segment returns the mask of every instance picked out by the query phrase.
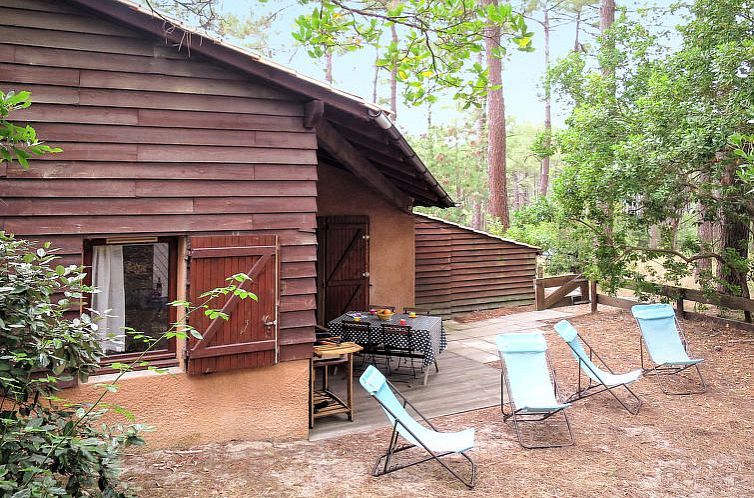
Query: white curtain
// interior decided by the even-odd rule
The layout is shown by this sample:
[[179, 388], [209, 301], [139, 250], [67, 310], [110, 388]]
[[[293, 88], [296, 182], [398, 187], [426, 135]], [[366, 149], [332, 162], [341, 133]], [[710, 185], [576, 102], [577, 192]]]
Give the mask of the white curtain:
[[99, 245], [93, 247], [92, 276], [94, 286], [101, 291], [92, 295], [92, 307], [105, 317], [98, 323], [99, 333], [103, 349], [107, 352], [123, 352], [125, 348], [125, 296], [123, 258], [122, 246], [116, 245]]

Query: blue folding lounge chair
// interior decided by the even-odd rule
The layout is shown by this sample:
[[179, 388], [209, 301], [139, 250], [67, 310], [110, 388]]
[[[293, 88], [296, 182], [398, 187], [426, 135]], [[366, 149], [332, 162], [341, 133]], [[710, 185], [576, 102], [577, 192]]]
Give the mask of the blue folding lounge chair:
[[[627, 386], [642, 377], [642, 369], [631, 371], [624, 374], [616, 374], [586, 341], [568, 321], [562, 320], [555, 325], [555, 330], [568, 345], [579, 364], [578, 387], [577, 391], [570, 396], [567, 401], [574, 401], [607, 391], [631, 414], [638, 414], [643, 401]], [[621, 387], [625, 389], [630, 397], [634, 399], [633, 407], [618, 397], [615, 391]], [[606, 368], [607, 372], [601, 369], [592, 361], [595, 357]], [[586, 375], [589, 382], [582, 388], [582, 370]], [[588, 354], [582, 346], [581, 341], [588, 348]]]
[[[642, 368], [646, 374], [655, 375], [661, 388], [664, 393], [674, 395], [685, 395], [702, 393], [706, 391], [706, 384], [699, 368], [704, 359], [690, 359], [687, 342], [672, 306], [668, 304], [648, 304], [632, 306], [632, 313], [641, 331], [640, 350]], [[695, 367], [699, 380], [699, 388], [680, 392], [671, 390], [663, 380], [663, 375], [675, 375], [691, 367]], [[647, 368], [644, 363], [644, 349], [641, 344], [646, 346], [653, 367]]]
[[[496, 342], [502, 363], [501, 376], [501, 410], [505, 422], [512, 418], [519, 443], [525, 448], [543, 448], [569, 446], [575, 444], [567, 415], [564, 410], [571, 404], [558, 402], [557, 397], [558, 391], [556, 378], [547, 354], [547, 345], [543, 334], [539, 332], [532, 333], [518, 333], [497, 335]], [[526, 422], [542, 422], [561, 411], [568, 431], [568, 440], [562, 443], [548, 444], [531, 444], [524, 442], [520, 425]], [[508, 402], [505, 401], [504, 392], [508, 392]]]
[[[372, 473], [375, 477], [432, 460], [436, 461], [469, 488], [474, 488], [476, 477], [476, 463], [465, 453], [474, 447], [474, 428], [452, 433], [441, 433], [402, 395], [394, 387], [379, 370], [370, 365], [360, 377], [360, 383], [371, 396], [380, 404], [393, 428], [390, 442], [387, 452], [378, 459]], [[468, 461], [471, 467], [470, 479], [464, 479], [441, 458], [458, 453]], [[391, 464], [395, 455], [400, 452], [415, 447], [420, 447], [427, 451], [430, 456], [399, 464]], [[414, 410], [429, 427], [419, 424], [406, 410], [407, 406]], [[403, 438], [408, 444], [398, 447], [398, 436]], [[395, 392], [401, 397], [402, 402], [396, 398]]]

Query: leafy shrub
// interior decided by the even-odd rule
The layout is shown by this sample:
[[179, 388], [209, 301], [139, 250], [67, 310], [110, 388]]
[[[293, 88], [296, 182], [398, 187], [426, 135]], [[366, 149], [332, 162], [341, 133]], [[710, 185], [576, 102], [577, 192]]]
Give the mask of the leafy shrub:
[[585, 262], [593, 250], [591, 243], [591, 238], [582, 233], [584, 229], [573, 224], [565, 223], [556, 205], [546, 197], [537, 197], [532, 203], [516, 211], [513, 215], [510, 228], [504, 232], [493, 226], [492, 231], [514, 240], [537, 246], [543, 250], [545, 274], [556, 275], [566, 273], [579, 273], [585, 271]]
[[68, 320], [65, 311], [77, 310], [80, 300], [93, 290], [84, 284], [82, 268], [75, 266], [53, 266], [56, 256], [47, 252], [49, 245], [37, 249], [28, 241], [16, 240], [10, 235], [0, 231], [0, 392], [2, 399], [0, 407], [0, 487], [4, 496], [16, 498], [34, 497], [127, 496], [119, 481], [118, 455], [125, 446], [144, 443], [138, 433], [145, 427], [137, 425], [106, 425], [99, 420], [108, 410], [100, 403], [70, 403], [55, 396], [61, 381], [77, 378], [83, 382], [93, 372], [103, 354], [98, 342], [96, 320], [86, 313]]

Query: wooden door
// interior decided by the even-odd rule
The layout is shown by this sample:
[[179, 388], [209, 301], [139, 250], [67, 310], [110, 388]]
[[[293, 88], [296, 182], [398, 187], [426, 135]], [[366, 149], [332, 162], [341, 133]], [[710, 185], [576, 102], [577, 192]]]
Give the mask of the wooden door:
[[368, 304], [369, 292], [368, 249], [368, 217], [363, 216], [318, 217], [318, 323], [322, 325], [345, 312], [353, 310], [365, 310]]
[[242, 283], [232, 282], [240, 288], [254, 293], [258, 299], [241, 299], [232, 294], [215, 298], [207, 304], [212, 308], [222, 310], [228, 319], [208, 317], [200, 310], [191, 314], [188, 318], [189, 323], [203, 336], [201, 340], [189, 336], [186, 354], [188, 362], [187, 369], [189, 374], [207, 373], [232, 369], [262, 367], [274, 364], [277, 360], [278, 262], [279, 244], [275, 235], [242, 235], [238, 236], [196, 236], [189, 238], [191, 243], [189, 276], [190, 288], [189, 296], [193, 305], [201, 305], [207, 298], [201, 295], [208, 290], [228, 285], [227, 277], [243, 273], [251, 278]]

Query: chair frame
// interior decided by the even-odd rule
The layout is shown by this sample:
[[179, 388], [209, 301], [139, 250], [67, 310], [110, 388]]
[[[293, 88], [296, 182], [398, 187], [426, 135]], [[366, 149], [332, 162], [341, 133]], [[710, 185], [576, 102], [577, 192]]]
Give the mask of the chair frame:
[[412, 312], [416, 313], [418, 315], [431, 315], [431, 311], [429, 308], [417, 307], [405, 307], [404, 306], [403, 311], [404, 314], [408, 314]]
[[[587, 385], [582, 388], [582, 368], [586, 368], [598, 378], [599, 374], [580, 358], [578, 358], [578, 390], [568, 397], [567, 402], [583, 399], [606, 391], [621, 404], [621, 406], [633, 415], [637, 415], [643, 403], [642, 401], [627, 384], [618, 384], [614, 386], [608, 386], [602, 382], [598, 383], [594, 382], [590, 376], [586, 376], [588, 380]], [[598, 354], [586, 340], [577, 332], [576, 338], [582, 342], [587, 348], [589, 353], [589, 359], [593, 362], [593, 358], [598, 359], [602, 365], [606, 368], [609, 373], [615, 375], [615, 373], [610, 367]], [[636, 402], [635, 408], [631, 409], [614, 391], [617, 387], [623, 387]], [[567, 343], [572, 350], [570, 343]]]
[[344, 331], [349, 327], [354, 327], [362, 330], [366, 330], [368, 339], [366, 344], [363, 344], [363, 350], [358, 354], [364, 358], [360, 366], [363, 366], [367, 361], [368, 355], [372, 358], [371, 363], [374, 364], [376, 360], [376, 354], [379, 348], [380, 342], [373, 342], [373, 335], [370, 324], [367, 322], [347, 321], [345, 320], [340, 323]]
[[[476, 463], [465, 452], [469, 450], [459, 453], [450, 451], [441, 453], [436, 453], [432, 451], [407, 427], [401, 422], [396, 415], [375, 396], [371, 395], [394, 420], [390, 442], [387, 451], [377, 459], [371, 475], [377, 477], [432, 460], [436, 461], [469, 489], [473, 489], [476, 483]], [[398, 447], [399, 434], [398, 429], [399, 425], [413, 437], [430, 456], [402, 464], [389, 465], [397, 453], [413, 448], [418, 446], [412, 444], [408, 444]], [[463, 478], [441, 459], [452, 454], [459, 454], [468, 461], [471, 467], [471, 476], [469, 480]], [[435, 426], [401, 393], [395, 387], [389, 380], [384, 379], [388, 386], [401, 400], [404, 408], [409, 407], [435, 432], [439, 432]]]
[[[500, 388], [501, 398], [501, 412], [503, 416], [503, 421], [506, 422], [512, 418], [518, 441], [521, 446], [528, 449], [554, 448], [571, 446], [575, 444], [569, 419], [565, 410], [567, 406], [554, 411], [527, 413], [522, 412], [523, 409], [516, 409], [514, 401], [510, 395], [511, 389], [507, 372], [507, 367], [503, 357], [503, 353], [499, 351], [501, 366], [501, 384]], [[562, 412], [568, 432], [569, 438], [568, 442], [556, 444], [543, 444], [539, 445], [524, 443], [522, 429], [519, 424], [544, 421], [561, 412]], [[559, 399], [559, 389], [555, 370], [552, 366], [549, 354], [545, 350], [545, 355], [550, 376], [552, 380], [556, 399]], [[505, 401], [505, 392], [509, 392], [508, 402]], [[509, 410], [507, 413], [505, 407], [507, 403]]]
[[[383, 340], [383, 350], [388, 366], [388, 375], [392, 375], [390, 364], [390, 356], [396, 356], [399, 358], [398, 369], [400, 366], [400, 359], [405, 357], [411, 359], [411, 365], [412, 377], [416, 379], [416, 368], [414, 362], [415, 358], [423, 357], [423, 355], [415, 354], [413, 342], [413, 331], [410, 325], [401, 325], [381, 323], [381, 332]], [[395, 348], [394, 350], [400, 353], [396, 355], [391, 355], [392, 347], [383, 339], [389, 335], [399, 335], [407, 337], [408, 344], [408, 348]]]
[[[699, 363], [684, 365], [670, 363], [656, 364], [652, 358], [645, 341], [642, 327], [638, 319], [634, 316], [635, 321], [640, 331], [639, 344], [641, 367], [644, 375], [647, 376], [655, 377], [660, 388], [665, 395], [684, 395], [701, 394], [707, 392], [707, 386], [699, 367]], [[662, 380], [664, 376], [679, 374], [692, 367], [695, 367], [699, 380], [700, 387], [697, 389], [693, 389], [685, 391], [674, 391], [670, 389], [666, 382]], [[692, 357], [685, 334], [676, 314], [674, 320], [679, 337], [688, 357]], [[647, 355], [652, 365], [651, 368], [645, 366], [644, 353], [645, 347], [647, 350]], [[684, 376], [682, 376], [690, 381], [692, 380]]]

